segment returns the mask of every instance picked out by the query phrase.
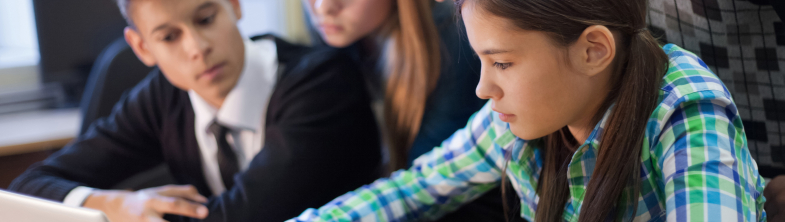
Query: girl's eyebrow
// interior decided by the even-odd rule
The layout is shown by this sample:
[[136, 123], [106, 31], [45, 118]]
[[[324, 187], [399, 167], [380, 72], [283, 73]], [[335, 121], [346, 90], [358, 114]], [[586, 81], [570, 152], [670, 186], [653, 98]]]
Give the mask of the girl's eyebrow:
[[511, 50], [493, 49], [486, 49], [481, 52], [481, 54], [486, 55], [499, 54], [511, 52]]

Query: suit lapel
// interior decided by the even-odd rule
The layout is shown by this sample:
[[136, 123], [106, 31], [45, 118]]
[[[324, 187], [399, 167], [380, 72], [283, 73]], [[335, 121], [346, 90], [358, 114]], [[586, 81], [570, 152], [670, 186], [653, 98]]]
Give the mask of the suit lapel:
[[200, 150], [195, 135], [194, 114], [189, 97], [185, 91], [182, 91], [177, 93], [180, 98], [174, 101], [179, 101], [177, 107], [171, 110], [165, 129], [163, 140], [164, 148], [164, 156], [176, 181], [180, 184], [190, 184], [195, 186], [200, 194], [208, 197], [213, 196], [212, 192], [207, 184], [203, 172], [201, 156]]

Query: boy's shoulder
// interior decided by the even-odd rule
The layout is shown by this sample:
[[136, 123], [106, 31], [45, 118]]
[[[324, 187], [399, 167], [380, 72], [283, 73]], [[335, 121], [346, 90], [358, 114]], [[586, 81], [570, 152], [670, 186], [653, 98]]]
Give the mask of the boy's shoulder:
[[277, 56], [280, 63], [284, 64], [288, 67], [306, 66], [315, 67], [330, 63], [338, 62], [356, 64], [357, 56], [351, 48], [336, 48], [328, 46], [308, 46], [289, 42], [286, 40], [272, 34], [265, 34], [251, 37], [251, 41], [259, 41], [265, 39], [273, 40], [276, 46]]
[[125, 106], [142, 107], [152, 107], [158, 110], [165, 110], [172, 109], [183, 106], [190, 105], [190, 101], [187, 92], [173, 85], [166, 77], [159, 68], [155, 68], [141, 81], [136, 85], [125, 93], [121, 99], [121, 101], [125, 101], [123, 105]]
[[346, 48], [335, 48], [327, 46], [307, 46], [291, 43], [285, 40], [270, 34], [252, 37], [251, 40], [256, 41], [264, 39], [270, 39], [274, 40], [276, 46], [278, 62], [281, 67], [281, 75], [279, 79], [279, 84], [285, 84], [288, 82], [299, 82], [311, 79], [339, 77], [349, 77], [362, 81], [362, 77], [360, 73], [360, 65], [353, 50]]

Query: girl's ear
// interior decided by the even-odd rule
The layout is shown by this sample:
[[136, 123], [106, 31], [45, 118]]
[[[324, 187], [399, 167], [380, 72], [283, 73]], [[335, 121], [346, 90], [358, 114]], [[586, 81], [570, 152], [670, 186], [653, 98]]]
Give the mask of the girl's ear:
[[570, 54], [572, 65], [582, 74], [589, 76], [595, 76], [608, 68], [615, 58], [616, 52], [616, 45], [614, 35], [606, 26], [598, 25], [587, 27], [578, 39], [570, 48]]
[[125, 39], [128, 44], [132, 49], [136, 55], [143, 63], [149, 67], [155, 66], [158, 63], [149, 51], [145, 43], [139, 33], [134, 29], [130, 27], [126, 27], [124, 31], [124, 35]]

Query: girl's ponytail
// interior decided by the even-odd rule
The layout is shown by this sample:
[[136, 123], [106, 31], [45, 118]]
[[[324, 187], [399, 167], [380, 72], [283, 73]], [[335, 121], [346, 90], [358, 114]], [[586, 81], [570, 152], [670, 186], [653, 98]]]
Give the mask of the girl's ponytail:
[[[624, 216], [634, 217], [637, 206], [639, 192], [641, 153], [646, 124], [650, 115], [656, 107], [656, 103], [661, 80], [667, 68], [667, 56], [659, 45], [656, 39], [645, 29], [636, 29], [629, 34], [629, 44], [622, 56], [626, 56], [626, 63], [620, 63], [615, 80], [621, 82], [614, 84], [618, 87], [610, 94], [616, 96], [613, 110], [608, 119], [601, 140], [596, 166], [586, 190], [583, 206], [581, 210], [580, 221], [604, 221], [612, 211], [617, 212], [617, 218]], [[633, 209], [633, 212], [624, 212], [625, 209]]]

